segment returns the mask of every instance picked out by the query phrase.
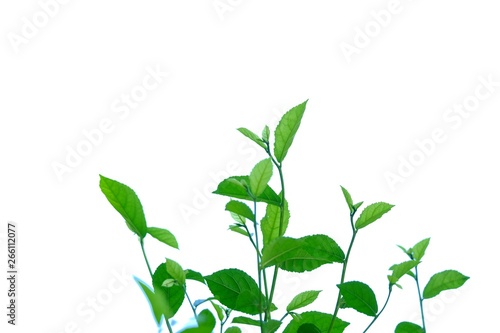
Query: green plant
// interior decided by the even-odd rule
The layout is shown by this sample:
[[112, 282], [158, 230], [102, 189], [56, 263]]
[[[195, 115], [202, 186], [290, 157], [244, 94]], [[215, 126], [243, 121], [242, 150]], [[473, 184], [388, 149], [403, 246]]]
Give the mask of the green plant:
[[[406, 275], [411, 276], [416, 282], [422, 322], [421, 326], [414, 323], [400, 322], [395, 329], [395, 333], [409, 333], [426, 332], [423, 305], [424, 300], [434, 297], [442, 291], [461, 287], [468, 278], [455, 270], [447, 270], [433, 275], [421, 292], [418, 269], [430, 239], [424, 239], [409, 249], [399, 246], [410, 259], [389, 268], [387, 297], [380, 310], [374, 291], [366, 284], [359, 281], [346, 281], [346, 273], [350, 257], [357, 235], [392, 209], [393, 205], [383, 202], [379, 202], [368, 205], [357, 215], [364, 202], [354, 202], [349, 192], [343, 187], [340, 187], [348, 207], [352, 236], [346, 253], [330, 236], [318, 234], [294, 238], [285, 236], [290, 218], [289, 206], [285, 196], [284, 161], [301, 123], [307, 101], [287, 111], [281, 119], [274, 132], [274, 146], [270, 143], [271, 133], [269, 127], [265, 125], [261, 137], [244, 127], [237, 130], [263, 149], [267, 157], [255, 165], [249, 175], [229, 177], [220, 183], [214, 193], [231, 198], [225, 207], [234, 221], [228, 228], [246, 239], [255, 252], [255, 279], [248, 273], [236, 268], [223, 269], [208, 275], [186, 268], [170, 258], [159, 265], [153, 273], [144, 248], [144, 239], [148, 235], [174, 248], [178, 248], [177, 240], [169, 230], [153, 227], [148, 227], [140, 200], [130, 187], [100, 175], [100, 188], [113, 207], [121, 214], [130, 230], [137, 235], [152, 282], [152, 287], [140, 280], [136, 280], [148, 299], [157, 324], [160, 329], [164, 318], [168, 329], [172, 333], [170, 322], [186, 299], [199, 326], [182, 330], [187, 333], [208, 333], [214, 331], [218, 320], [220, 332], [233, 333], [242, 332], [237, 325], [251, 325], [259, 327], [262, 333], [272, 333], [284, 326], [283, 333], [342, 333], [349, 324], [338, 317], [340, 309], [351, 308], [373, 319], [363, 332], [367, 332], [384, 311], [395, 286], [400, 287], [399, 280]], [[317, 269], [324, 265], [337, 263], [342, 266], [337, 296], [330, 313], [311, 311], [300, 313], [296, 311], [313, 303], [321, 292], [318, 290], [305, 291], [291, 297], [285, 313], [278, 317], [273, 314], [278, 309], [273, 303], [279, 270], [302, 273]], [[206, 285], [213, 296], [193, 303], [188, 292], [188, 282]], [[280, 192], [276, 191], [268, 185], [276, 170], [279, 176]], [[265, 205], [265, 211], [259, 220], [258, 207]], [[291, 319], [286, 326], [282, 324], [290, 315]], [[230, 318], [233, 326], [227, 327]]]

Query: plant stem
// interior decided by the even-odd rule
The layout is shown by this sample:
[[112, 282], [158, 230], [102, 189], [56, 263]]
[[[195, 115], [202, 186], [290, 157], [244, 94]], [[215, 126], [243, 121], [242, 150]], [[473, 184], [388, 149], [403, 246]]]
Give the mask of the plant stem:
[[415, 266], [415, 277], [417, 288], [419, 300], [420, 309], [422, 321], [422, 324], [423, 332], [426, 333], [426, 329], [425, 322], [423, 307], [423, 300], [422, 295], [420, 289], [419, 281], [418, 276], [418, 266], [419, 265]]
[[[283, 172], [281, 163], [278, 163], [273, 157], [270, 151], [269, 143], [266, 150], [272, 161], [278, 170], [280, 179], [281, 189], [280, 217], [279, 232], [280, 237], [283, 233], [284, 216], [285, 204], [285, 188]], [[278, 271], [278, 265], [274, 265], [274, 270], [270, 293], [268, 301], [268, 304], [271, 306], [273, 298], [276, 285], [277, 281]], [[266, 312], [266, 318], [270, 318], [270, 306], [269, 306]]]
[[185, 285], [182, 286], [187, 299], [194, 314], [196, 320], [198, 319], [197, 312], [196, 314], [196, 309], [193, 304], [187, 292], [187, 289]]
[[[257, 204], [255, 199], [255, 197], [253, 201], [254, 205], [254, 221], [255, 219], [254, 225], [255, 241], [257, 264], [258, 280], [258, 284], [259, 290], [262, 294], [262, 289], [261, 264], [261, 260], [259, 246], [259, 241], [257, 225]], [[262, 296], [261, 298], [259, 294], [259, 319], [260, 323], [261, 333], [263, 333], [264, 330], [262, 313], [261, 308], [262, 310]]]
[[389, 290], [388, 295], [383, 307], [382, 308], [374, 318], [370, 324], [368, 326], [363, 332], [364, 333], [366, 333], [368, 330], [378, 318], [382, 313], [386, 307], [390, 298], [392, 291], [392, 286], [390, 283], [389, 288]]
[[153, 278], [153, 274], [148, 260], [145, 252], [144, 245], [144, 240], [142, 237], [140, 240], [140, 243], [143, 255], [149, 271], [151, 278], [152, 280]]
[[[141, 249], [149, 272], [151, 277], [152, 280], [153, 278], [153, 273], [150, 266], [145, 250], [144, 245], [144, 240], [142, 237], [140, 240]], [[173, 333], [173, 331], [168, 319], [165, 319], [167, 327], [170, 333]], [[161, 332], [161, 327], [159, 327], [159, 332]]]
[[[344, 283], [348, 262], [350, 255], [355, 239], [357, 232], [356, 227], [355, 229], [353, 218], [356, 211], [354, 210], [350, 215], [350, 220], [352, 231], [352, 236], [348, 249], [343, 265], [343, 267], [341, 277], [340, 284]], [[333, 329], [334, 323], [340, 307], [340, 304], [341, 294], [339, 289], [335, 308], [329, 328], [327, 332], [331, 333]]]

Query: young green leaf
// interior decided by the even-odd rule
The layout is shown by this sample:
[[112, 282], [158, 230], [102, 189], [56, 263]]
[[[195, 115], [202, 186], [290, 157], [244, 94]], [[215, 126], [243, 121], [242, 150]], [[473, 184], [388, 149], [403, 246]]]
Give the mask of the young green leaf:
[[277, 331], [281, 325], [281, 321], [275, 320], [270, 320], [266, 322], [265, 321], [264, 326], [263, 333], [273, 333]]
[[266, 145], [265, 144], [260, 137], [251, 131], [245, 128], [238, 128], [237, 130], [243, 134], [245, 136], [256, 143], [261, 147], [264, 149], [266, 149]]
[[135, 276], [134, 279], [141, 289], [148, 300], [149, 304], [154, 315], [155, 321], [158, 327], [161, 325], [163, 315], [163, 311], [166, 307], [166, 303], [164, 299], [155, 294], [155, 292], [146, 284]]
[[208, 309], [204, 309], [197, 317], [197, 321], [198, 327], [193, 327], [184, 329], [178, 332], [181, 333], [212, 333], [216, 325], [216, 321], [214, 316], [213, 315]]
[[281, 210], [280, 207], [274, 205], [268, 204], [266, 208], [266, 212], [265, 216], [261, 219], [261, 229], [263, 237], [263, 242], [265, 246], [278, 237], [283, 236], [287, 229], [290, 217], [290, 212], [288, 208], [288, 203], [285, 198], [284, 209], [284, 215], [282, 229], [280, 234], [280, 215]]
[[[205, 277], [209, 288], [212, 293], [217, 300], [226, 307], [252, 315], [262, 313], [265, 309], [265, 296], [261, 293], [257, 284], [247, 273], [237, 269], [224, 269]], [[262, 302], [262, 308], [259, 306]]]
[[185, 296], [184, 288], [179, 285], [174, 285], [168, 288], [163, 286], [164, 281], [170, 279], [175, 279], [172, 275], [167, 272], [166, 264], [164, 262], [158, 266], [153, 275], [153, 284], [154, 292], [163, 303], [162, 309], [165, 319], [169, 319], [173, 317], [177, 312], [181, 306], [184, 300]]
[[205, 282], [204, 278], [202, 274], [196, 271], [190, 269], [186, 269], [185, 271], [185, 275], [186, 279], [191, 280], [197, 281], [201, 283], [205, 284]]
[[145, 237], [147, 233], [147, 228], [146, 221], [142, 205], [136, 193], [128, 186], [119, 182], [100, 175], [100, 181], [99, 185], [102, 192], [110, 203], [122, 216], [125, 220], [127, 227], [133, 232], [141, 238]]
[[401, 322], [396, 326], [395, 333], [425, 333], [423, 329], [418, 325], [410, 322]]
[[169, 231], [165, 229], [154, 227], [148, 227], [147, 229], [147, 233], [156, 239], [165, 244], [174, 248], [179, 249], [177, 240], [176, 239], [174, 235]]
[[284, 160], [297, 132], [301, 122], [301, 120], [305, 111], [307, 100], [304, 102], [294, 107], [284, 114], [276, 128], [275, 132], [274, 153], [276, 160], [280, 163]]
[[444, 290], [455, 289], [460, 287], [470, 278], [455, 270], [446, 270], [439, 273], [434, 274], [430, 279], [423, 291], [423, 298], [428, 299], [432, 298], [436, 296]]
[[321, 333], [321, 331], [318, 327], [313, 324], [308, 323], [304, 323], [306, 324], [303, 324], [298, 328], [297, 333]]
[[233, 200], [232, 200], [226, 204], [225, 210], [233, 213], [248, 219], [254, 222], [255, 222], [254, 214], [253, 213], [251, 209], [244, 203], [239, 201]]
[[262, 140], [265, 142], [269, 142], [270, 136], [270, 131], [269, 126], [266, 125], [263, 130], [262, 133]]
[[172, 277], [174, 279], [181, 285], [185, 285], [186, 275], [180, 264], [179, 264], [175, 261], [171, 259], [166, 259], [166, 269], [167, 271]]
[[232, 321], [233, 324], [242, 324], [254, 326], [260, 326], [260, 321], [255, 319], [250, 318], [243, 316], [236, 316], [238, 317], [234, 317]]
[[225, 331], [225, 333], [242, 333], [241, 329], [239, 327], [231, 326], [233, 327], [228, 327]]
[[313, 270], [323, 265], [335, 262], [342, 263], [345, 257], [344, 253], [334, 240], [325, 235], [312, 235], [296, 239], [288, 237], [278, 237], [263, 248], [263, 254], [261, 263], [263, 268], [271, 266], [278, 265], [281, 269], [292, 272], [301, 272]]
[[[297, 333], [300, 327], [305, 324], [312, 324], [316, 326], [322, 333], [328, 332], [330, 324], [332, 320], [332, 316], [333, 315], [315, 311], [308, 312], [300, 313], [300, 316], [295, 316], [290, 322], [284, 330], [283, 333]], [[337, 317], [336, 319], [335, 317], [332, 333], [342, 333], [349, 324]]]
[[216, 311], [219, 321], [223, 321], [224, 317], [225, 317], [224, 312], [221, 306], [217, 304], [212, 301], [210, 301], [210, 302]]
[[356, 210], [356, 212], [359, 208], [363, 203], [364, 202], [360, 202], [358, 203], [353, 205], [354, 210]]
[[[253, 201], [253, 198], [249, 195], [247, 189], [241, 184], [242, 180], [248, 184], [250, 183], [248, 176], [234, 176], [226, 179], [221, 182], [213, 193], [234, 198], [242, 199], [246, 200]], [[281, 203], [281, 198], [271, 187], [267, 186], [262, 193], [256, 197], [256, 202], [263, 202], [279, 206]]]
[[406, 274], [410, 273], [411, 269], [412, 269], [419, 264], [419, 262], [412, 260], [397, 264], [396, 264], [390, 267], [389, 270], [392, 270], [392, 274], [388, 277], [390, 284], [394, 285], [398, 282], [400, 278]]
[[378, 311], [378, 306], [375, 294], [369, 286], [361, 282], [357, 281], [350, 281], [352, 282], [347, 282], [337, 285], [344, 300], [347, 306], [356, 310], [359, 312], [373, 317], [377, 315]]
[[316, 291], [312, 290], [314, 291], [307, 291], [300, 293], [293, 298], [286, 308], [287, 312], [290, 312], [295, 310], [306, 306], [312, 303], [316, 300], [319, 295], [320, 291]]
[[229, 231], [230, 230], [237, 233], [247, 237], [249, 236], [248, 232], [242, 227], [238, 225], [232, 225], [229, 227]]
[[358, 218], [355, 224], [356, 229], [361, 229], [374, 222], [380, 218], [386, 213], [391, 210], [394, 205], [388, 204], [383, 202], [379, 202], [370, 205], [366, 207]]
[[273, 165], [271, 159], [267, 158], [257, 163], [251, 172], [249, 177], [251, 193], [256, 196], [261, 195], [268, 185], [273, 173]]
[[427, 238], [423, 240], [414, 245], [411, 250], [412, 252], [413, 259], [417, 261], [421, 261], [421, 260], [425, 254], [426, 248], [428, 247], [430, 240], [430, 238]]
[[343, 193], [345, 200], [352, 215], [353, 211], [353, 202], [352, 198], [350, 194], [345, 188], [341, 186], [341, 189]]

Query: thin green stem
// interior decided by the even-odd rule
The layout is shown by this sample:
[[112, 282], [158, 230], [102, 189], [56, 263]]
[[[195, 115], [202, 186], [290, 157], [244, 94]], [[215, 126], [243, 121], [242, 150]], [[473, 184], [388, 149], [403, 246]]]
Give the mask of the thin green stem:
[[141, 248], [145, 261], [147, 265], [148, 270], [152, 279], [153, 279], [153, 274], [148, 260], [145, 252], [144, 243], [144, 239], [142, 238], [141, 237], [140, 242]]
[[392, 291], [392, 285], [390, 283], [389, 287], [389, 290], [388, 295], [383, 307], [382, 308], [373, 319], [372, 321], [363, 332], [364, 333], [366, 333], [368, 330], [374, 323], [379, 317], [382, 313], [386, 307], [389, 301]]
[[[280, 237], [283, 234], [284, 230], [283, 231], [284, 226], [285, 196], [285, 188], [283, 172], [281, 163], [278, 163], [273, 157], [270, 152], [269, 145], [267, 151], [272, 160], [272, 161], [278, 170], [280, 179], [281, 189], [280, 217], [279, 232]], [[277, 281], [278, 273], [278, 267], [279, 266], [275, 265], [269, 298], [269, 304], [272, 304], [272, 302]], [[268, 306], [266, 317], [270, 319], [270, 310]]]
[[422, 321], [422, 324], [423, 332], [426, 333], [426, 329], [425, 322], [423, 306], [423, 300], [420, 288], [418, 276], [418, 266], [419, 265], [415, 266], [415, 277], [417, 288], [419, 300], [420, 309]]
[[[152, 280], [153, 278], [153, 273], [150, 266], [149, 261], [146, 254], [144, 246], [144, 238], [140, 238], [140, 242], [141, 248], [146, 264], [151, 277]], [[173, 333], [173, 332], [172, 328], [168, 319], [166, 319], [166, 324], [169, 331], [169, 333]], [[161, 332], [161, 327], [159, 327], [159, 332]]]
[[185, 285], [182, 286], [187, 299], [189, 303], [194, 315], [196, 320], [198, 319], [197, 312], [196, 314], [196, 309], [193, 304], [187, 292], [187, 289]]
[[[354, 210], [350, 215], [350, 221], [352, 229], [352, 235], [351, 239], [346, 256], [344, 261], [343, 266], [341, 277], [340, 284], [344, 283], [348, 262], [350, 255], [357, 233], [356, 227], [355, 229], [353, 218], [356, 211]], [[335, 308], [329, 328], [327, 332], [331, 333], [333, 329], [334, 323], [340, 307], [341, 294], [339, 289]]]
[[[257, 225], [257, 203], [255, 199], [255, 197], [253, 201], [254, 205], [254, 221], [255, 219], [254, 225], [255, 241], [257, 264], [258, 280], [258, 284], [259, 290], [262, 294], [262, 289], [261, 264], [261, 260], [259, 248], [259, 241]], [[261, 308], [262, 310], [262, 297], [259, 297], [259, 318], [261, 331], [263, 333], [264, 331], [264, 324], [262, 315], [262, 311], [260, 311]]]

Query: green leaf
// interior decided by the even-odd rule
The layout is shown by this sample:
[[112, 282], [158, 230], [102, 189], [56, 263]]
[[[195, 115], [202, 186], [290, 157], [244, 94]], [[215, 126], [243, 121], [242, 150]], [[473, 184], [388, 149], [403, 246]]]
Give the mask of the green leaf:
[[[333, 315], [314, 311], [309, 312], [305, 312], [300, 314], [300, 316], [295, 316], [290, 322], [284, 330], [283, 333], [296, 333], [302, 325], [307, 324], [312, 324], [318, 328], [321, 333], [327, 333], [329, 329], [330, 324], [332, 320], [332, 316]], [[337, 317], [334, 322], [332, 333], [342, 333], [349, 324]]]
[[163, 314], [163, 311], [166, 307], [165, 300], [160, 297], [146, 284], [142, 281], [136, 277], [133, 278], [140, 287], [144, 293], [144, 294], [148, 300], [150, 306], [154, 316], [157, 326], [160, 326]]
[[245, 136], [256, 143], [263, 148], [266, 149], [266, 145], [265, 144], [260, 137], [251, 131], [245, 128], [238, 128], [237, 130], [243, 134]]
[[163, 263], [158, 266], [153, 275], [153, 284], [154, 292], [159, 298], [163, 303], [163, 313], [165, 318], [168, 319], [172, 318], [177, 312], [181, 306], [183, 302], [185, 297], [185, 293], [183, 287], [179, 285], [174, 285], [169, 288], [162, 286], [164, 281], [170, 279], [175, 279], [172, 275], [167, 272], [166, 264]]
[[389, 282], [393, 285], [397, 283], [401, 277], [410, 272], [413, 268], [419, 264], [419, 262], [412, 260], [397, 264], [396, 264], [390, 267], [389, 270], [392, 270], [392, 275], [388, 276]]
[[272, 320], [272, 319], [264, 323], [263, 332], [266, 333], [273, 333], [277, 331], [281, 325], [281, 322], [277, 320]]
[[345, 200], [351, 213], [353, 213], [354, 209], [353, 208], [353, 202], [352, 198], [350, 194], [345, 188], [341, 186], [341, 189], [343, 193]]
[[242, 332], [240, 328], [239, 327], [231, 326], [233, 327], [228, 327], [225, 331], [225, 333], [240, 333]]
[[383, 215], [392, 209], [393, 205], [382, 202], [378, 202], [370, 205], [365, 208], [360, 215], [355, 224], [356, 229], [360, 229], [363, 228], [379, 219]]
[[226, 204], [225, 210], [233, 213], [248, 219], [254, 222], [255, 222], [255, 218], [253, 213], [251, 209], [244, 203], [239, 201], [233, 200], [232, 200]]
[[261, 219], [261, 228], [263, 239], [264, 246], [268, 244], [273, 240], [285, 234], [289, 222], [290, 216], [290, 212], [288, 208], [288, 203], [285, 198], [284, 209], [284, 213], [283, 224], [282, 228], [281, 233], [279, 232], [280, 224], [280, 215], [281, 209], [277, 206], [268, 204], [266, 208], [266, 212], [265, 216]]
[[356, 212], [359, 208], [363, 203], [364, 202], [360, 202], [358, 203], [353, 205], [354, 210], [356, 210]]
[[334, 240], [325, 235], [312, 235], [297, 239], [286, 237], [278, 237], [263, 248], [263, 254], [261, 263], [263, 268], [271, 266], [278, 265], [281, 269], [292, 272], [301, 272], [313, 270], [323, 265], [335, 262], [342, 263], [345, 257], [344, 253]]
[[307, 100], [304, 102], [294, 107], [284, 114], [277, 126], [275, 131], [274, 154], [276, 160], [280, 163], [284, 160], [297, 132], [301, 122], [302, 117], [305, 111]]
[[260, 326], [260, 322], [261, 321], [250, 318], [242, 316], [236, 316], [238, 317], [234, 317], [232, 321], [233, 324], [242, 324], [254, 326]]
[[216, 321], [214, 316], [213, 315], [208, 309], [205, 309], [198, 315], [197, 320], [198, 327], [191, 328], [187, 328], [180, 331], [178, 332], [181, 333], [212, 333], [216, 325]]
[[125, 220], [127, 227], [141, 238], [145, 237], [147, 233], [147, 228], [146, 221], [142, 205], [136, 193], [128, 186], [100, 175], [100, 189], [110, 203], [122, 216]]
[[233, 231], [247, 237], [249, 236], [248, 232], [242, 227], [238, 225], [231, 225], [229, 228], [229, 230]]
[[269, 142], [270, 136], [270, 131], [269, 126], [266, 125], [263, 130], [262, 133], [262, 140], [265, 142]]
[[421, 260], [425, 254], [426, 248], [428, 247], [430, 240], [430, 238], [427, 238], [423, 240], [414, 245], [411, 250], [412, 254], [414, 260], [418, 261], [422, 261]]
[[186, 279], [197, 281], [201, 283], [205, 284], [205, 282], [204, 278], [202, 274], [196, 271], [190, 269], [186, 269], [185, 271], [185, 275]]
[[251, 193], [256, 196], [261, 195], [268, 185], [273, 173], [273, 165], [271, 159], [267, 158], [257, 163], [251, 172], [249, 177]]
[[186, 275], [186, 274], [180, 264], [179, 264], [175, 261], [171, 259], [166, 259], [166, 269], [167, 271], [172, 277], [174, 279], [181, 285], [185, 285]]
[[420, 326], [410, 322], [402, 322], [398, 324], [395, 329], [395, 333], [424, 333], [424, 331]]
[[154, 227], [148, 227], [147, 229], [147, 233], [156, 239], [165, 244], [174, 248], [179, 249], [177, 241], [174, 235], [169, 231], [165, 229]]
[[[261, 293], [257, 284], [248, 274], [238, 269], [231, 268], [218, 271], [210, 275], [205, 277], [210, 290], [216, 299], [222, 304], [228, 308], [252, 315], [264, 312], [265, 310], [265, 296]], [[259, 305], [261, 301], [262, 306]]]
[[308, 323], [304, 323], [306, 324], [303, 324], [298, 328], [297, 333], [321, 333], [320, 329], [313, 324]]
[[[253, 201], [253, 199], [248, 193], [245, 187], [241, 184], [242, 180], [248, 184], [250, 182], [248, 176], [234, 176], [226, 179], [221, 182], [213, 193], [234, 198], [237, 198], [246, 200]], [[281, 204], [281, 199], [271, 187], [267, 186], [263, 192], [255, 198], [257, 202], [263, 202], [271, 204], [278, 206]]]
[[352, 282], [347, 282], [337, 285], [344, 300], [347, 306], [356, 310], [361, 313], [374, 317], [378, 312], [378, 306], [375, 295], [371, 288], [367, 285], [361, 282], [357, 281], [350, 281]]
[[210, 301], [210, 302], [216, 311], [218, 317], [220, 319], [218, 320], [222, 322], [225, 316], [224, 311], [221, 306], [217, 304], [212, 301]]
[[321, 291], [317, 291], [313, 290], [312, 291], [308, 291], [302, 292], [295, 296], [291, 301], [286, 308], [287, 312], [290, 312], [295, 310], [306, 306], [312, 303], [316, 300], [319, 295]]
[[451, 289], [456, 289], [462, 286], [462, 285], [470, 278], [455, 270], [446, 270], [439, 273], [434, 274], [430, 279], [423, 291], [423, 298], [428, 299], [432, 298], [436, 296], [443, 291]]

